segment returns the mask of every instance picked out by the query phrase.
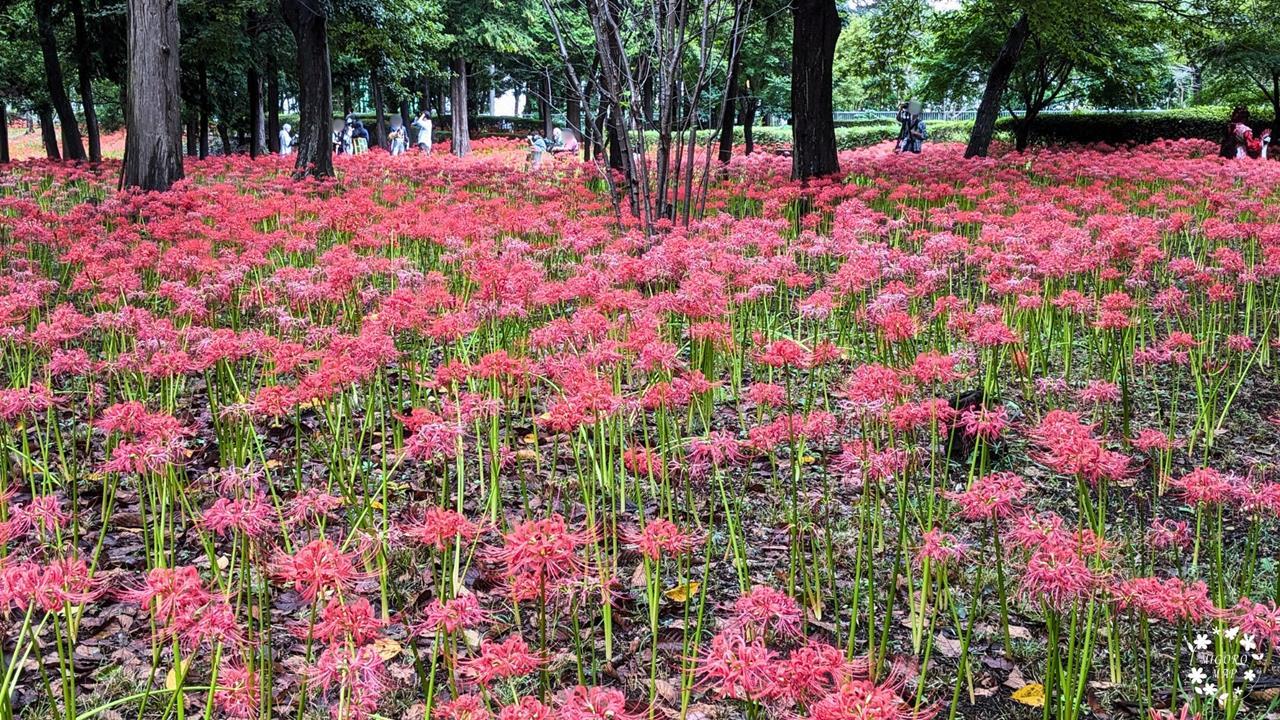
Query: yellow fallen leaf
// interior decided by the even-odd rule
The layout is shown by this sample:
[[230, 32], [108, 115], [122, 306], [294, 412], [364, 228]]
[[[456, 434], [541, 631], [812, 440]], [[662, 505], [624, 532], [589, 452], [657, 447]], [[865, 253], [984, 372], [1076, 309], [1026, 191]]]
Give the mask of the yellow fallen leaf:
[[665, 591], [664, 595], [668, 598], [676, 602], [687, 602], [691, 597], [695, 596], [700, 588], [700, 582], [696, 581], [689, 581], [689, 582], [673, 587]]
[[400, 643], [394, 639], [390, 638], [380, 638], [372, 643], [373, 650], [385, 661], [390, 660], [400, 654], [403, 649]]
[[1038, 683], [1030, 683], [1015, 691], [1011, 696], [1014, 701], [1033, 707], [1043, 707], [1045, 703], [1045, 691], [1043, 685]]
[[216, 560], [217, 566], [220, 570], [226, 570], [230, 564], [228, 556], [223, 555], [219, 555]]
[[[178, 683], [179, 665], [176, 665], [169, 670], [166, 676], [165, 686], [168, 691], [172, 692], [178, 690]], [[184, 678], [189, 667], [190, 660], [180, 660], [181, 672]]]
[[539, 456], [537, 451], [531, 449], [523, 448], [516, 451], [515, 458], [520, 461], [525, 462], [533, 461], [537, 460]]
[[537, 434], [531, 433], [523, 437], [522, 441], [527, 444], [536, 444], [538, 439]]

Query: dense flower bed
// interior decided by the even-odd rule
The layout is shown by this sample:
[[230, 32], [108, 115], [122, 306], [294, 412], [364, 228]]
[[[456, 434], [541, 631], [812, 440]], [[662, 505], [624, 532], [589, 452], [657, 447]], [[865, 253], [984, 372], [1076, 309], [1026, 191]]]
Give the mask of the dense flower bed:
[[904, 158], [877, 148], [843, 155], [844, 176], [803, 187], [787, 180], [787, 158], [742, 157], [712, 182], [704, 219], [647, 233], [616, 214], [597, 170], [562, 158], [526, 174], [519, 149], [494, 140], [471, 158], [368, 155], [341, 161], [336, 182], [294, 181], [276, 159], [198, 161], [174, 191], [146, 196], [116, 193], [117, 168], [26, 162], [0, 171], [0, 611], [0, 717], [424, 717], [469, 720], [812, 717], [816, 720], [997, 717], [1024, 702], [1062, 720], [1115, 709], [1260, 718], [1280, 632], [1275, 439], [1280, 164], [1220, 161], [1204, 142], [1169, 143], [1122, 152], [1045, 152], [966, 162], [955, 145]]

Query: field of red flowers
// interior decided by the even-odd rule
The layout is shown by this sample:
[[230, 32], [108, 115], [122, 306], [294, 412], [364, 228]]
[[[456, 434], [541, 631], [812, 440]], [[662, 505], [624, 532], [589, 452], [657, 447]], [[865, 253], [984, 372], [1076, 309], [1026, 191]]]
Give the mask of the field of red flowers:
[[526, 174], [519, 150], [495, 144], [469, 158], [367, 155], [341, 161], [336, 182], [295, 181], [277, 159], [198, 161], [171, 193], [118, 194], [118, 169], [25, 161], [0, 172], [0, 718], [434, 718], [440, 720], [1083, 718], [1193, 717], [1253, 720], [1275, 712], [1280, 623], [1277, 316], [1280, 288], [1280, 163], [1224, 162], [1203, 142], [1179, 142], [1128, 150], [1045, 151], [972, 162], [948, 145], [908, 158], [871, 150], [845, 154], [841, 179], [802, 187], [789, 181], [786, 157], [741, 157], [711, 184], [705, 215], [690, 227], [622, 227], [595, 168], [562, 160]]

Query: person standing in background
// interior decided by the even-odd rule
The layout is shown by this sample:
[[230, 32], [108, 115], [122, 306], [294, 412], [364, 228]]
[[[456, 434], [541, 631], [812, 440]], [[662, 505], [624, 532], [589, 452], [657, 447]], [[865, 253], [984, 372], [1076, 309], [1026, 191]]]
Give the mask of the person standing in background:
[[416, 143], [417, 147], [425, 154], [430, 154], [432, 143], [432, 122], [427, 111], [423, 110], [411, 125], [417, 130]]
[[279, 155], [286, 156], [292, 154], [293, 139], [291, 132], [291, 126], [288, 122], [282, 125], [278, 135], [279, 145]]

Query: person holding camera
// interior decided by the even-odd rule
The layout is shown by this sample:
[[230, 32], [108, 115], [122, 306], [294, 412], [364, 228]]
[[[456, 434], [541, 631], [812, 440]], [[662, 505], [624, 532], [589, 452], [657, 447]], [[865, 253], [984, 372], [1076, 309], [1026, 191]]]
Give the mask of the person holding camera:
[[920, 102], [913, 100], [907, 106], [905, 119], [902, 123], [901, 133], [903, 137], [900, 143], [901, 151], [921, 154], [924, 140], [928, 137]]

